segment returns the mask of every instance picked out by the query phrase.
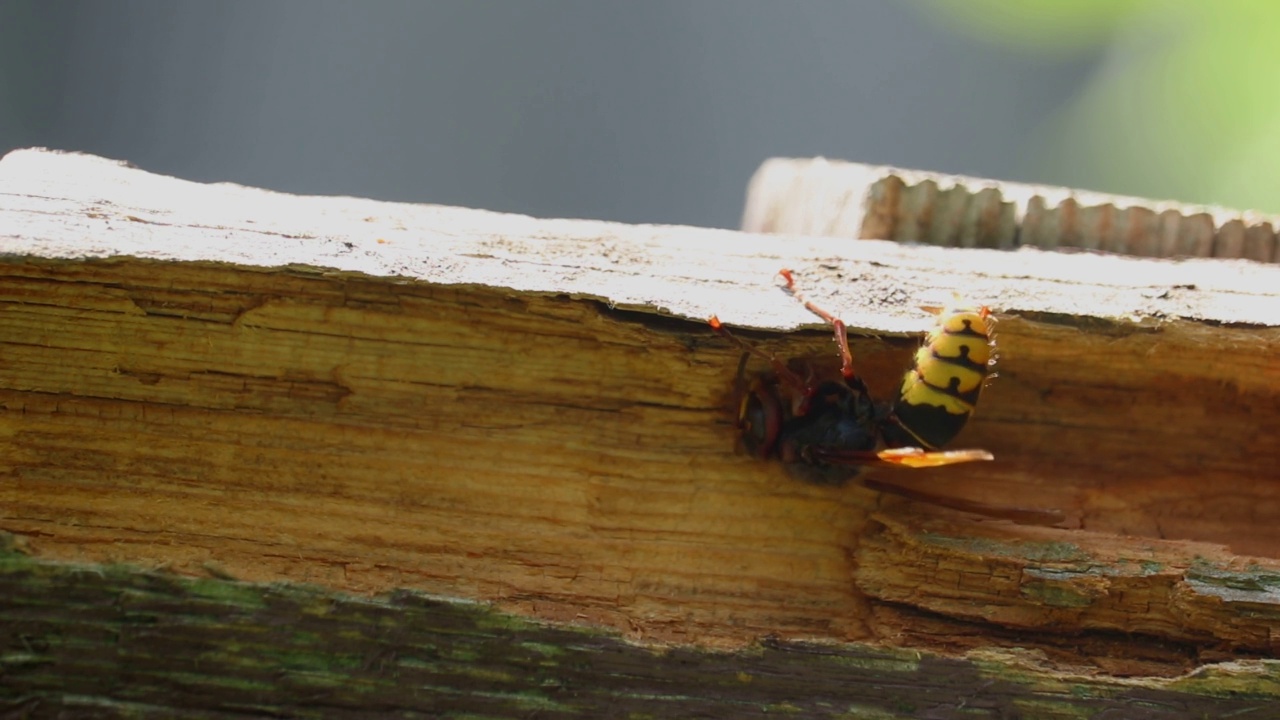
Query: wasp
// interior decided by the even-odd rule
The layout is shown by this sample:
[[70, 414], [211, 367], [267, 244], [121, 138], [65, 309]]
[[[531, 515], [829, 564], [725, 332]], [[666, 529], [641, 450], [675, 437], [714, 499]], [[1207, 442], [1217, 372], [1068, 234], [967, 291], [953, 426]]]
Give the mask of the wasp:
[[[841, 484], [878, 468], [924, 468], [995, 459], [991, 453], [981, 449], [941, 450], [959, 433], [973, 413], [995, 361], [994, 318], [985, 306], [954, 305], [943, 309], [903, 377], [896, 397], [890, 402], [877, 402], [855, 370], [844, 321], [805, 298], [797, 289], [793, 273], [785, 269], [779, 272], [789, 293], [832, 327], [841, 363], [839, 377], [821, 379], [810, 365], [803, 373], [729, 332], [714, 315], [708, 321], [715, 332], [743, 349], [738, 375], [740, 400], [737, 421], [742, 446], [755, 458], [780, 460], [793, 474], [819, 484]], [[869, 487], [946, 507], [1033, 524], [1051, 524], [1061, 521], [1060, 512], [996, 507], [968, 500], [909, 488], [887, 482], [862, 479]], [[772, 370], [745, 383], [745, 367], [752, 355], [767, 360]]]

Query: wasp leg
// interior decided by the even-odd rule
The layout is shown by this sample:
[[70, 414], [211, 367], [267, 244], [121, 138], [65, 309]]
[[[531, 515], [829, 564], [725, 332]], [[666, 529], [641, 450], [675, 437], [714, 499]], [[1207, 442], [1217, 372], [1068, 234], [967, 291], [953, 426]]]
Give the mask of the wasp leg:
[[739, 382], [743, 376], [747, 356], [752, 355], [765, 360], [769, 363], [775, 375], [781, 380], [807, 396], [813, 393], [813, 383], [794, 372], [775, 356], [732, 334], [723, 325], [716, 315], [709, 318], [708, 322], [714, 332], [738, 346], [745, 353], [739, 367]]
[[784, 268], [777, 273], [786, 280], [786, 290], [808, 310], [832, 325], [836, 343], [837, 343], [842, 363], [841, 373], [847, 380], [855, 377], [851, 352], [849, 347], [845, 323], [841, 319], [824, 310], [809, 300], [796, 288], [792, 271]]
[[875, 478], [862, 478], [862, 484], [871, 490], [893, 494], [914, 501], [997, 519], [1005, 519], [1021, 525], [1054, 526], [1064, 523], [1066, 519], [1061, 510], [992, 505], [978, 501], [936, 493], [904, 486], [896, 483]]

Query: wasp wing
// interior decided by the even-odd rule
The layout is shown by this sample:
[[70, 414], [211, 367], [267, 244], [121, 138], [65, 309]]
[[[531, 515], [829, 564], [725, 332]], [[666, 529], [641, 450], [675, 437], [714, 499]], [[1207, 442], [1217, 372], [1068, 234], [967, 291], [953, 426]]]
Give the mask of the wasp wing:
[[994, 457], [990, 452], [978, 449], [973, 449], [938, 451], [926, 451], [920, 448], [909, 447], [883, 450], [877, 453], [878, 457], [886, 462], [912, 468], [933, 467], [959, 463], [979, 461], [993, 461]]
[[[993, 455], [985, 450], [926, 451], [916, 447], [896, 448], [879, 451], [855, 451], [818, 445], [808, 449], [814, 459], [833, 465], [909, 468], [929, 468], [958, 463], [994, 460]], [[1051, 526], [1065, 522], [1064, 514], [1057, 510], [990, 505], [982, 502], [901, 485], [895, 482], [863, 476], [861, 483], [870, 489], [893, 494], [915, 501], [988, 517], [1009, 520], [1017, 524]]]
[[895, 448], [878, 451], [858, 451], [826, 446], [809, 447], [809, 452], [815, 460], [834, 465], [849, 465], [918, 468], [934, 467], [967, 462], [994, 460], [994, 456], [987, 451], [974, 449], [941, 451], [928, 451], [915, 447]]

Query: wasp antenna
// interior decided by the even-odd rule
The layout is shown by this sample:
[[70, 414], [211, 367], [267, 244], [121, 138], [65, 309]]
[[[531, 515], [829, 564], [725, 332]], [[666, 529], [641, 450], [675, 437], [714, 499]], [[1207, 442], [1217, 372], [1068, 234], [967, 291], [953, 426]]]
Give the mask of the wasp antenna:
[[765, 351], [735, 335], [726, 328], [716, 315], [712, 315], [708, 320], [708, 324], [716, 334], [728, 340], [741, 349], [744, 354], [744, 358], [740, 365], [739, 373], [741, 374], [745, 361], [745, 356], [755, 356], [768, 362], [776, 375], [783, 381], [791, 385], [796, 389], [806, 393], [811, 392], [810, 384], [790, 369], [773, 354]]

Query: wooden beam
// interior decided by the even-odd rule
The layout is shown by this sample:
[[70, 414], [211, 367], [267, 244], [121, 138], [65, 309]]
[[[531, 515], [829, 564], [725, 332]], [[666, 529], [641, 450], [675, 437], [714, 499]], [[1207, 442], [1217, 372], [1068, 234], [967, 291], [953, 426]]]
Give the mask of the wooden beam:
[[1196, 206], [1054, 187], [1021, 184], [822, 159], [775, 158], [763, 164], [751, 181], [743, 223], [745, 231], [905, 241], [944, 246], [1009, 249], [1024, 246], [1075, 251], [1099, 251], [1149, 257], [1216, 257], [1280, 263], [1279, 217], [1212, 206]]
[[[948, 653], [1024, 649], [1044, 656], [1046, 670], [1172, 676], [1216, 660], [1274, 655], [1280, 551], [1280, 452], [1272, 433], [1280, 414], [1280, 267], [1240, 261], [1169, 261], [1024, 250], [1007, 252], [524, 217], [461, 209], [281, 195], [248, 188], [192, 184], [84, 156], [22, 151], [0, 162], [0, 525], [44, 561], [117, 563], [257, 581], [314, 582], [335, 591], [375, 594], [400, 589], [485, 601], [522, 616], [611, 627], [633, 640], [745, 648], [764, 636]], [[992, 450], [996, 463], [915, 472], [912, 479], [974, 500], [1062, 509], [1070, 520], [1060, 529], [995, 523], [850, 487], [812, 487], [734, 451], [733, 388], [739, 352], [711, 333], [702, 319], [713, 313], [779, 356], [833, 358], [829, 333], [774, 283], [779, 268], [791, 267], [809, 295], [851, 322], [857, 367], [881, 398], [889, 395], [932, 316], [920, 310], [959, 292], [998, 310], [1000, 371], [958, 445]]]

